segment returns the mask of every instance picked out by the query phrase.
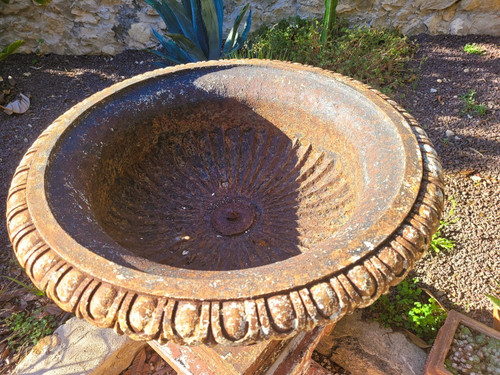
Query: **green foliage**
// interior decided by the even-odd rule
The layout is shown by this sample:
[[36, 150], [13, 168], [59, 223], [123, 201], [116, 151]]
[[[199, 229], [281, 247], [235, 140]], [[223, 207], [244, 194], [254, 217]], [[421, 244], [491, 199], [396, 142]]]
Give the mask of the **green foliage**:
[[483, 55], [485, 52], [482, 48], [475, 43], [469, 43], [471, 44], [466, 44], [463, 48], [466, 53], [476, 55]]
[[[486, 295], [486, 297], [488, 297], [495, 308], [500, 309], [500, 297], [499, 299], [498, 295]], [[495, 280], [498, 290], [499, 293], [500, 291], [500, 282], [496, 280]]]
[[500, 309], [500, 298], [497, 297], [493, 295], [487, 295], [487, 296], [495, 307], [499, 309]]
[[247, 37], [251, 26], [251, 9], [241, 32], [237, 31], [249, 7], [248, 3], [237, 17], [223, 45], [222, 33], [223, 23], [223, 5], [222, 0], [184, 0], [180, 3], [176, 0], [145, 0], [161, 17], [167, 28], [166, 37], [153, 29], [153, 33], [161, 44], [166, 53], [151, 51], [168, 62], [176, 64], [207, 60], [218, 59], [223, 55], [229, 54], [241, 48]]
[[243, 49], [232, 56], [240, 58], [252, 58], [275, 59], [297, 62], [332, 70], [357, 79], [374, 86], [389, 91], [400, 84], [409, 80], [411, 73], [406, 69], [405, 64], [413, 54], [415, 47], [405, 36], [394, 30], [357, 27], [353, 29], [348, 28], [345, 20], [338, 20], [333, 26], [331, 36], [324, 45], [321, 41], [322, 26], [318, 20], [305, 20], [298, 17], [290, 21], [283, 20], [276, 24], [269, 27], [264, 27], [250, 36], [248, 41]]
[[446, 311], [442, 309], [434, 298], [429, 298], [423, 290], [417, 286], [418, 279], [409, 280], [407, 278], [395, 287], [395, 293], [381, 296], [369, 309], [373, 314], [376, 320], [382, 323], [385, 327], [403, 328], [415, 334], [428, 343], [432, 344], [436, 336], [439, 329], [445, 321], [447, 315]]
[[486, 105], [478, 103], [476, 99], [476, 90], [470, 90], [464, 95], [460, 96], [460, 99], [464, 102], [464, 107], [461, 112], [461, 114], [469, 114], [474, 113], [480, 116], [487, 114], [487, 109]]
[[18, 40], [14, 42], [5, 47], [0, 53], [0, 61], [4, 60], [6, 58], [16, 50], [22, 45], [24, 44], [24, 40]]
[[336, 22], [336, 8], [338, 4], [338, 0], [325, 0], [325, 9], [323, 23], [323, 29], [321, 35], [321, 43], [325, 43], [329, 35], [332, 35], [333, 27]]
[[42, 338], [53, 333], [53, 332], [57, 326], [54, 316], [50, 315], [44, 317], [39, 320], [36, 315], [40, 313], [41, 309], [37, 309], [31, 314], [23, 311], [23, 312], [14, 313], [5, 319], [5, 326], [10, 332], [10, 334], [7, 341], [10, 348], [17, 350], [25, 346], [34, 345]]
[[430, 245], [430, 248], [433, 253], [437, 254], [442, 251], [449, 251], [453, 249], [455, 245], [453, 241], [442, 236], [442, 230], [449, 225], [457, 222], [459, 218], [454, 218], [455, 210], [456, 206], [456, 202], [454, 198], [450, 197], [451, 207], [449, 213], [445, 217], [441, 219], [437, 231], [433, 234]]

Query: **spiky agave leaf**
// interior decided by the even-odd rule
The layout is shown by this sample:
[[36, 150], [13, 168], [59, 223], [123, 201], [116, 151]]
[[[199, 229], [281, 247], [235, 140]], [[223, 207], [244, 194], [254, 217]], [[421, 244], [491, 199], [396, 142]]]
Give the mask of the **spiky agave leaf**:
[[163, 1], [161, 3], [155, 0], [144, 0], [149, 5], [159, 14], [163, 21], [169, 31], [173, 33], [182, 33], [182, 30], [177, 20], [170, 7]]
[[[174, 63], [180, 63], [220, 58], [222, 50], [223, 6], [222, 0], [181, 0], [181, 2], [174, 0], [145, 0], [162, 18], [167, 28], [166, 36], [171, 40], [166, 39], [161, 34], [153, 30], [154, 35], [165, 49], [166, 54], [156, 51], [155, 54]], [[252, 12], [250, 11], [243, 28], [243, 32], [239, 34], [238, 29], [249, 7], [247, 4], [237, 17], [224, 45], [224, 54], [230, 53], [241, 47], [246, 39], [250, 30]]]
[[[224, 55], [225, 55], [234, 51], [239, 38], [238, 29], [245, 14], [249, 7], [248, 3], [242, 10], [236, 19], [232, 27], [224, 44]], [[246, 26], [251, 25], [251, 11], [246, 21]], [[248, 31], [249, 29], [251, 27], [248, 27]]]
[[214, 5], [216, 9], [217, 18], [218, 22], [219, 40], [220, 44], [219, 45], [219, 50], [220, 52], [222, 48], [223, 36], [222, 38], [223, 24], [223, 0], [214, 0]]
[[175, 0], [162, 0], [160, 4], [157, 0], [144, 0], [157, 11], [162, 18], [166, 26], [169, 33], [176, 34], [181, 34], [200, 46], [198, 43], [191, 16], [191, 14], [186, 14], [183, 6]]
[[249, 14], [243, 28], [243, 32], [239, 35], [238, 35], [236, 44], [231, 53], [242, 47], [246, 40], [248, 36], [251, 26], [251, 21], [252, 11], [250, 8]]
[[194, 28], [198, 43], [204, 54], [206, 56], [204, 60], [206, 60], [209, 54], [209, 46], [206, 28], [203, 20], [201, 7], [200, 0], [190, 0], [191, 16], [193, 27]]
[[154, 35], [160, 42], [162, 46], [166, 51], [167, 55], [157, 51], [150, 51], [157, 55], [174, 63], [177, 64], [192, 62], [197, 61], [192, 58], [172, 40], [168, 40], [162, 35], [156, 32], [153, 28], [152, 31]]
[[219, 25], [217, 11], [215, 6], [213, 0], [200, 0], [201, 8], [202, 19], [206, 29], [206, 33], [208, 44], [208, 59], [216, 59], [220, 57], [221, 52], [220, 47], [221, 45], [219, 37]]
[[187, 53], [191, 60], [192, 61], [202, 61], [206, 60], [206, 57], [201, 49], [191, 40], [185, 36], [181, 34], [173, 34], [167, 33], [166, 35], [186, 53]]

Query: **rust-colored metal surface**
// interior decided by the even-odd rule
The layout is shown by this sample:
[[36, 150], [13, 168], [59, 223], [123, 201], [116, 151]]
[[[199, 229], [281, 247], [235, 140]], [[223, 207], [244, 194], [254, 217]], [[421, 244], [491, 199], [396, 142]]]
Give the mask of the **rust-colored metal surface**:
[[185, 344], [244, 345], [265, 340], [286, 338], [316, 326], [334, 322], [356, 307], [367, 306], [403, 278], [426, 249], [443, 209], [443, 183], [440, 163], [427, 136], [410, 115], [384, 95], [356, 81], [321, 69], [286, 63], [257, 60], [228, 60], [183, 65], [151, 72], [123, 81], [84, 100], [56, 120], [28, 150], [13, 178], [7, 208], [9, 234], [18, 259], [36, 285], [48, 294], [60, 307], [99, 326], [111, 327], [136, 339]]

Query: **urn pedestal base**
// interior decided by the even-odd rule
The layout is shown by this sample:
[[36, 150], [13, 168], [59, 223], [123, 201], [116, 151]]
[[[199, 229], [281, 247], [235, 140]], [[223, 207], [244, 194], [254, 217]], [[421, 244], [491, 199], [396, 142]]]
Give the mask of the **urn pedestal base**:
[[254, 345], [237, 347], [231, 346], [220, 346], [210, 347], [202, 345], [193, 347], [178, 345], [172, 342], [162, 345], [155, 341], [150, 341], [149, 345], [174, 369], [180, 374], [205, 375], [258, 375], [262, 374], [277, 375], [327, 375], [331, 373], [317, 364], [311, 357], [314, 350], [324, 336], [330, 334], [335, 324], [317, 328], [309, 332], [301, 332], [291, 339], [285, 340], [273, 340], [261, 342]]

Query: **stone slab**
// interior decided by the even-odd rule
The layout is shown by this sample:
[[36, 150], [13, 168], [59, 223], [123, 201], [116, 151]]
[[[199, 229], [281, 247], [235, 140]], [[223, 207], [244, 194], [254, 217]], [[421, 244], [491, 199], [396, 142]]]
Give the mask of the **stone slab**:
[[118, 374], [129, 366], [135, 355], [145, 344], [141, 342], [135, 342], [124, 336], [120, 336], [110, 329], [100, 329], [81, 319], [72, 318], [56, 330], [53, 335], [41, 339], [28, 355], [17, 365], [13, 375], [42, 375], [46, 374], [55, 375], [97, 375], [101, 374], [112, 375]]
[[324, 338], [318, 348], [320, 353], [331, 358], [333, 362], [337, 363], [353, 375], [402, 375], [422, 375], [427, 357], [426, 352], [408, 340], [404, 334], [383, 327], [377, 322], [362, 320], [360, 310], [353, 314], [345, 317], [337, 323], [332, 333]]

